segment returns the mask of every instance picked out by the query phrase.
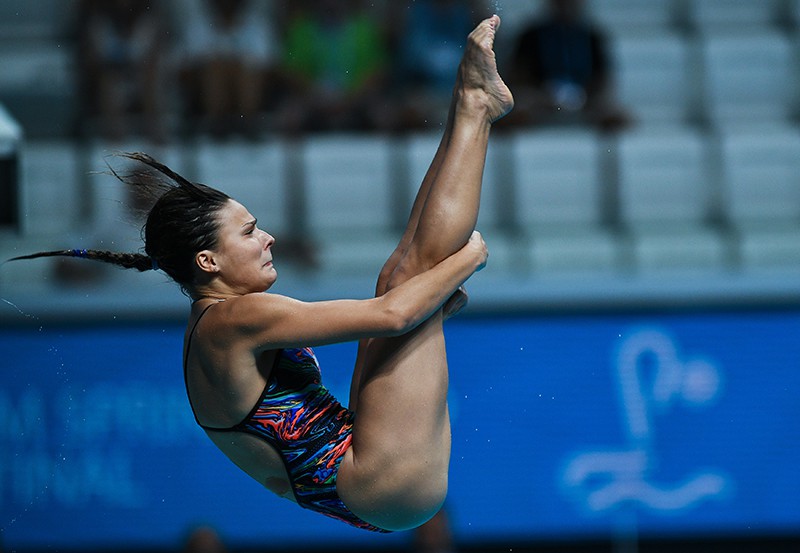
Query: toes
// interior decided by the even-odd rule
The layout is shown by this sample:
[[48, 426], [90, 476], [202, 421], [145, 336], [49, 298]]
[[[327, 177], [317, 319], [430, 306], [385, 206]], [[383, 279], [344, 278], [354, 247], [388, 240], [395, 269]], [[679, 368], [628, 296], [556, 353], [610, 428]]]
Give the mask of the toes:
[[500, 24], [500, 17], [494, 14], [493, 16], [483, 21], [478, 27], [482, 32], [477, 41], [480, 44], [490, 49], [492, 48], [496, 32]]

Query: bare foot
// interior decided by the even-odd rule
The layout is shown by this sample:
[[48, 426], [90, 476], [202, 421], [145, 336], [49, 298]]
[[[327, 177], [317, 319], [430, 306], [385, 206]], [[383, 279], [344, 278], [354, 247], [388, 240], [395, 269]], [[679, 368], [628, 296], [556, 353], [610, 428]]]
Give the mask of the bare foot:
[[497, 69], [495, 54], [493, 48], [495, 35], [500, 23], [500, 19], [497, 15], [493, 16], [483, 21], [470, 33], [462, 60], [459, 69], [457, 87], [467, 95], [472, 95], [476, 92], [480, 93], [479, 100], [487, 111], [490, 121], [493, 122], [501, 118], [513, 108], [514, 102], [513, 95], [500, 76]]

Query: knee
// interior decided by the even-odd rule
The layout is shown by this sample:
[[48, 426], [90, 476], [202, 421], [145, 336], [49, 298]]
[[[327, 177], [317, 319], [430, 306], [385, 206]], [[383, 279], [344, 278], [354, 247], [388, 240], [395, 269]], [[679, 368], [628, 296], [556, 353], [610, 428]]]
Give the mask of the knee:
[[418, 527], [426, 523], [440, 511], [444, 504], [448, 490], [446, 476], [433, 482], [427, 482], [426, 485], [417, 487], [414, 496], [405, 498], [394, 503], [394, 512], [390, 514], [384, 522], [399, 530], [405, 530]]
[[437, 263], [433, 262], [427, 262], [424, 257], [421, 257], [416, 249], [410, 248], [400, 260], [388, 276], [386, 283], [386, 289], [387, 291], [405, 282], [411, 278], [424, 272], [433, 267]]
[[443, 485], [417, 486], [412, 494], [405, 490], [403, 494], [391, 495], [374, 504], [372, 510], [366, 514], [366, 520], [379, 527], [394, 531], [404, 531], [416, 528], [424, 524], [434, 517], [442, 508], [446, 498], [447, 488], [446, 481]]

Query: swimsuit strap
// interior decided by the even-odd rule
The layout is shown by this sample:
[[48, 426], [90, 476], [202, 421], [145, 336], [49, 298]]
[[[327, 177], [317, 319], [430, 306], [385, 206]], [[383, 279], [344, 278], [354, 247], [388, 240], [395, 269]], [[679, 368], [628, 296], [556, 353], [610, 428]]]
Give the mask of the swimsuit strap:
[[184, 353], [183, 367], [184, 371], [184, 379], [188, 401], [194, 417], [197, 424], [202, 427], [205, 428], [200, 422], [194, 409], [191, 398], [189, 394], [188, 377], [188, 356], [192, 338], [195, 331], [201, 319], [212, 306], [220, 302], [210, 303], [207, 307], [205, 307], [196, 320], [187, 338], [187, 341]]
[[184, 355], [184, 373], [187, 366], [189, 349], [191, 344], [192, 337], [199, 323], [202, 318], [211, 307], [215, 305], [215, 303], [211, 303], [205, 308], [203, 310], [196, 320], [188, 336], [185, 350]]

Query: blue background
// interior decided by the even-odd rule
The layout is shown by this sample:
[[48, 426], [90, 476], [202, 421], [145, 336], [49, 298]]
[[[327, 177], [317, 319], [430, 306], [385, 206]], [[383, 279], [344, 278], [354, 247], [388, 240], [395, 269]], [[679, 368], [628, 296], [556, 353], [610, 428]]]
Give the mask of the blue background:
[[[453, 441], [448, 508], [457, 539], [461, 542], [607, 536], [622, 531], [648, 535], [756, 535], [789, 533], [800, 527], [800, 339], [800, 313], [793, 311], [731, 311], [727, 312], [631, 313], [465, 317], [449, 322], [446, 329], [450, 364]], [[182, 325], [173, 322], [144, 324], [113, 322], [103, 326], [11, 328], [0, 331], [0, 523], [5, 548], [142, 546], [177, 547], [192, 525], [211, 524], [231, 543], [389, 545], [409, 539], [407, 535], [378, 536], [354, 530], [274, 497], [242, 473], [218, 452], [194, 423], [185, 398], [181, 369]], [[355, 352], [354, 343], [317, 349], [327, 386], [345, 400]], [[717, 483], [686, 502], [678, 492], [703, 476]], [[608, 490], [622, 490], [621, 496], [598, 507], [591, 499]], [[622, 393], [624, 376], [635, 375], [636, 402]], [[639, 491], [645, 486], [666, 502], [648, 506]], [[580, 478], [569, 479], [570, 470], [582, 465], [592, 469]], [[638, 431], [632, 425], [632, 407], [639, 406]], [[625, 358], [638, 339], [644, 345]]]

